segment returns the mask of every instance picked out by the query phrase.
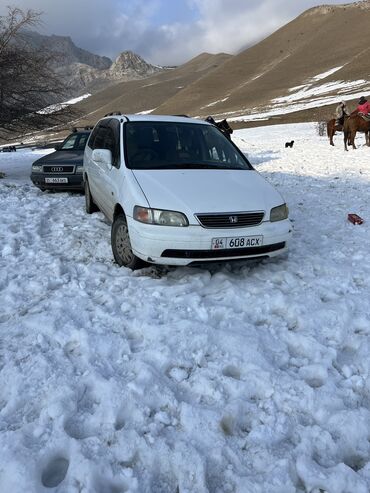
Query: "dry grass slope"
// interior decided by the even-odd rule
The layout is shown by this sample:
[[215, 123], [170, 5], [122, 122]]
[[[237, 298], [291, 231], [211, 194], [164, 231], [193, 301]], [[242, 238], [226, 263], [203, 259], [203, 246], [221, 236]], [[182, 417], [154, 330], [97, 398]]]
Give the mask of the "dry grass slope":
[[242, 114], [244, 109], [254, 108], [264, 104], [274, 98], [287, 95], [290, 88], [301, 85], [310, 78], [338, 66], [344, 67], [324, 81], [370, 79], [370, 61], [368, 56], [370, 43], [370, 1], [340, 6], [317, 7], [306, 12], [259, 43], [227, 61], [213, 72], [194, 82], [182, 91], [170, 98], [156, 110], [161, 113], [183, 112], [204, 117], [211, 111], [220, 117], [232, 112]]

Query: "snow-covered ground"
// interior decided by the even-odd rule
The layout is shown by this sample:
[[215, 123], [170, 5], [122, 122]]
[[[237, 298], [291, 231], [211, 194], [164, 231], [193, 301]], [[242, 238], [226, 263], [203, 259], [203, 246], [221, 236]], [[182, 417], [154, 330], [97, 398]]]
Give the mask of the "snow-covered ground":
[[[111, 262], [110, 229], [102, 214], [85, 215], [83, 195], [42, 193], [29, 181], [30, 163], [41, 155], [30, 151], [0, 154], [0, 170], [8, 175], [0, 181], [1, 224], [0, 229], [0, 493], [35, 493], [53, 491], [60, 493], [320, 493], [367, 493], [370, 489], [370, 149], [364, 147], [344, 153], [341, 135], [336, 138], [337, 147], [330, 147], [326, 137], [318, 137], [312, 123], [241, 130], [232, 135], [258, 170], [283, 193], [290, 207], [294, 230], [289, 256], [253, 266], [242, 262], [196, 268], [148, 268], [134, 273]], [[360, 227], [346, 220], [351, 211], [366, 219]], [[293, 149], [285, 149], [284, 142], [295, 140]]]
[[47, 107], [42, 110], [38, 111], [39, 114], [48, 114], [56, 112], [61, 110], [68, 106], [73, 105], [91, 96], [90, 92], [85, 94], [80, 96], [61, 103], [58, 103], [51, 105]]

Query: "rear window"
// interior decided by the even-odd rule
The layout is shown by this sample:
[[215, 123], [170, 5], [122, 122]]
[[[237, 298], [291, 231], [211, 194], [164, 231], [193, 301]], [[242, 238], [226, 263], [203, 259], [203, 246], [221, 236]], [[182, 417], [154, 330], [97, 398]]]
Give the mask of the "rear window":
[[86, 144], [89, 134], [87, 133], [74, 133], [70, 135], [69, 135], [62, 144], [60, 150], [74, 150], [83, 151], [85, 148]]
[[221, 169], [251, 169], [249, 162], [241, 152], [216, 128], [210, 125], [190, 123], [162, 122], [126, 122], [125, 127], [125, 150], [127, 167], [134, 169], [194, 169], [198, 168]]

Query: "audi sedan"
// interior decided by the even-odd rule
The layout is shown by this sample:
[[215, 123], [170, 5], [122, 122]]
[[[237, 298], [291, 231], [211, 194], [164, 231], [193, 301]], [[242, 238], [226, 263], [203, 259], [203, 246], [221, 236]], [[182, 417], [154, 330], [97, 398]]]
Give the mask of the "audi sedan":
[[84, 191], [83, 174], [83, 158], [85, 146], [91, 131], [89, 130], [79, 130], [72, 133], [60, 144], [55, 147], [55, 152], [42, 157], [32, 164], [31, 177], [33, 184], [42, 190], [51, 190], [55, 191], [60, 190], [71, 190]]

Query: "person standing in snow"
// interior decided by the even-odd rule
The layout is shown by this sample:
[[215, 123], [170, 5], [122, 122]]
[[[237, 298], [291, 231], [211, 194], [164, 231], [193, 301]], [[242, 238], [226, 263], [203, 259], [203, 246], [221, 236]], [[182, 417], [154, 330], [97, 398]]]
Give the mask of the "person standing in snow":
[[358, 114], [364, 117], [366, 118], [364, 119], [370, 120], [370, 104], [365, 97], [361, 96], [360, 101], [359, 99], [357, 110]]
[[349, 116], [349, 114], [346, 103], [345, 101], [341, 101], [337, 106], [335, 112], [336, 120], [336, 124], [339, 125], [343, 126], [345, 117], [348, 116]]

